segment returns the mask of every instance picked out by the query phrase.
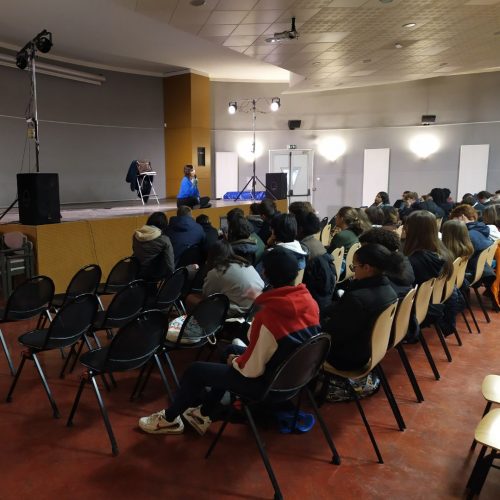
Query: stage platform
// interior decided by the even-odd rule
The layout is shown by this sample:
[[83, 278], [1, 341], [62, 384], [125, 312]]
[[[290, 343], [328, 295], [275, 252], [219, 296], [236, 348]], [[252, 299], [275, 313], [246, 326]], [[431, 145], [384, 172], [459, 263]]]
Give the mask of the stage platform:
[[[148, 205], [143, 206], [140, 201], [95, 203], [66, 205], [61, 206], [62, 223], [33, 226], [21, 225], [17, 209], [11, 210], [1, 221], [0, 232], [21, 231], [34, 243], [36, 270], [37, 274], [50, 276], [54, 281], [57, 293], [64, 292], [71, 278], [77, 270], [86, 265], [93, 263], [99, 264], [103, 273], [103, 282], [115, 262], [132, 254], [132, 237], [134, 230], [142, 226], [153, 211], [164, 211], [169, 218], [177, 213], [176, 199], [164, 199], [159, 205], [152, 199]], [[231, 208], [240, 207], [247, 215], [252, 201], [213, 200], [211, 208], [193, 210], [193, 217], [203, 213], [207, 214], [215, 227], [219, 227], [219, 218], [227, 213]], [[287, 211], [287, 200], [278, 200], [277, 204], [280, 211]]]

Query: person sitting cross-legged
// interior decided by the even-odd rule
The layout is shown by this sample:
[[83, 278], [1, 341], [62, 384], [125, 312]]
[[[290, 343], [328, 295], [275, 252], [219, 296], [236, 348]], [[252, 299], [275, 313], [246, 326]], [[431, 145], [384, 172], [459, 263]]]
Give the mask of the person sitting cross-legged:
[[[228, 348], [226, 363], [198, 362], [191, 364], [183, 375], [180, 386], [170, 407], [139, 420], [139, 426], [143, 431], [153, 434], [181, 434], [185, 428], [181, 416], [200, 434], [204, 434], [211, 423], [211, 416], [226, 391], [234, 391], [247, 397], [256, 398], [261, 397], [269, 382], [269, 377], [292, 352], [310, 338], [320, 333], [318, 306], [303, 284], [292, 286], [298, 272], [296, 257], [287, 249], [279, 247], [263, 256], [264, 270], [272, 288], [257, 297], [255, 303], [258, 309], [253, 320], [249, 335], [249, 344], [247, 348], [233, 345]], [[210, 391], [206, 393], [205, 387], [210, 387]]]

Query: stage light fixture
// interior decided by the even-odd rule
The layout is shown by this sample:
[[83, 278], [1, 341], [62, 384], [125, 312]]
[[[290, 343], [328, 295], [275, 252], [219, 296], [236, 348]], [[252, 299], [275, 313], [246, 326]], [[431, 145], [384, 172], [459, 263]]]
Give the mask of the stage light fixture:
[[23, 70], [27, 67], [28, 63], [28, 55], [26, 51], [20, 51], [16, 56], [16, 65], [19, 69]]
[[35, 39], [35, 44], [37, 48], [40, 52], [45, 53], [49, 52], [53, 45], [52, 40], [52, 33], [48, 32], [44, 29]]
[[228, 106], [228, 113], [231, 114], [235, 114], [237, 110], [237, 103], [235, 102], [230, 102]]
[[280, 108], [280, 98], [272, 98], [270, 106], [271, 111], [275, 112], [276, 111]]

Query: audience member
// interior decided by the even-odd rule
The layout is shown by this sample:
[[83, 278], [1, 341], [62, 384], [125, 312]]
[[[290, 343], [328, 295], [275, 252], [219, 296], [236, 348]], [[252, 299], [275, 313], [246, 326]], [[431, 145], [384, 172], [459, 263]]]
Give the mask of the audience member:
[[172, 243], [176, 266], [182, 254], [189, 248], [196, 246], [200, 247], [200, 252], [204, 244], [206, 237], [204, 231], [200, 225], [196, 223], [192, 216], [192, 212], [190, 208], [186, 206], [180, 206], [177, 210], [177, 216], [171, 217], [166, 233]]
[[474, 254], [474, 249], [466, 225], [457, 220], [452, 219], [447, 221], [443, 224], [441, 229], [442, 233], [442, 241], [454, 260], [458, 258], [467, 259], [467, 260]]
[[208, 251], [213, 244], [219, 239], [219, 235], [218, 230], [211, 225], [209, 217], [205, 214], [199, 214], [196, 219], [196, 223], [200, 225], [205, 233], [204, 254], [208, 256]]
[[260, 207], [260, 214], [263, 221], [262, 227], [257, 233], [263, 242], [266, 243], [271, 235], [271, 228], [270, 224], [272, 219], [280, 213], [277, 209], [276, 204], [272, 199], [266, 198], [261, 202]]
[[139, 277], [147, 281], [157, 281], [170, 275], [175, 270], [174, 261], [174, 251], [169, 237], [165, 234], [168, 224], [168, 220], [166, 216], [163, 212], [154, 212], [148, 218], [146, 224], [139, 229], [135, 231], [132, 240], [133, 255], [138, 259], [140, 267]]
[[384, 220], [384, 213], [381, 207], [376, 206], [372, 206], [365, 208], [365, 214], [373, 227], [382, 227]]
[[[453, 203], [450, 199], [450, 190], [447, 188], [433, 188], [430, 193], [432, 200], [438, 207], [442, 209], [444, 213], [442, 217], [443, 221], [446, 220], [453, 207]], [[432, 211], [427, 207], [420, 206], [419, 209], [422, 210], [427, 210]], [[438, 214], [434, 214], [439, 218], [440, 218]]]
[[261, 229], [263, 224], [263, 220], [260, 214], [260, 203], [255, 202], [250, 205], [249, 210], [249, 214], [247, 218], [252, 227], [252, 233], [258, 234]]
[[242, 216], [234, 215], [228, 218], [228, 231], [227, 238], [232, 247], [235, 254], [247, 260], [250, 264], [254, 265], [258, 262], [257, 253], [260, 253], [259, 257], [261, 256], [264, 250], [264, 245], [262, 242], [262, 248], [259, 249], [255, 239], [251, 238], [252, 228], [249, 222]]
[[482, 221], [486, 224], [490, 231], [489, 238], [493, 241], [497, 241], [500, 237], [500, 233], [499, 229], [500, 225], [500, 205], [495, 204], [491, 204], [486, 207], [482, 213]]
[[328, 253], [331, 253], [335, 248], [344, 247], [345, 255], [353, 244], [358, 242], [359, 236], [363, 231], [362, 222], [356, 209], [348, 206], [345, 206], [340, 209], [335, 217], [335, 223], [337, 232], [333, 237], [328, 248]]
[[[251, 326], [248, 347], [230, 346], [226, 363], [196, 362], [190, 365], [183, 375], [179, 389], [169, 408], [140, 419], [139, 426], [143, 431], [153, 434], [182, 434], [184, 427], [181, 416], [200, 434], [204, 434], [211, 423], [211, 416], [226, 391], [234, 391], [250, 398], [259, 398], [269, 383], [269, 378], [285, 359], [298, 347], [310, 338], [320, 332], [318, 307], [304, 285], [292, 286], [297, 274], [296, 257], [284, 248], [277, 248], [271, 252], [266, 253], [263, 258], [264, 271], [273, 288], [261, 294], [255, 301], [258, 309]], [[210, 388], [210, 392], [205, 391], [206, 386]]]
[[374, 202], [371, 206], [381, 207], [387, 205], [391, 205], [390, 202], [388, 193], [384, 192], [379, 192], [375, 197]]

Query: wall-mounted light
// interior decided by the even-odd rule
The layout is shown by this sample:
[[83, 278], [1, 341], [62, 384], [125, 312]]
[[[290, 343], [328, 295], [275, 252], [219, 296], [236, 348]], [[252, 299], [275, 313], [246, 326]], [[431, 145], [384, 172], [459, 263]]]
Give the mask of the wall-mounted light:
[[237, 103], [235, 102], [230, 102], [228, 106], [228, 113], [231, 114], [235, 114], [237, 110]]
[[346, 142], [340, 137], [333, 137], [327, 137], [320, 140], [318, 146], [318, 152], [325, 158], [330, 161], [334, 162], [341, 156], [345, 153], [346, 149]]
[[420, 158], [424, 159], [428, 157], [434, 153], [439, 149], [440, 143], [438, 139], [435, 135], [431, 134], [421, 134], [412, 138], [409, 145], [411, 151]]
[[280, 98], [272, 98], [270, 106], [271, 111], [275, 112], [276, 111], [280, 108]]

